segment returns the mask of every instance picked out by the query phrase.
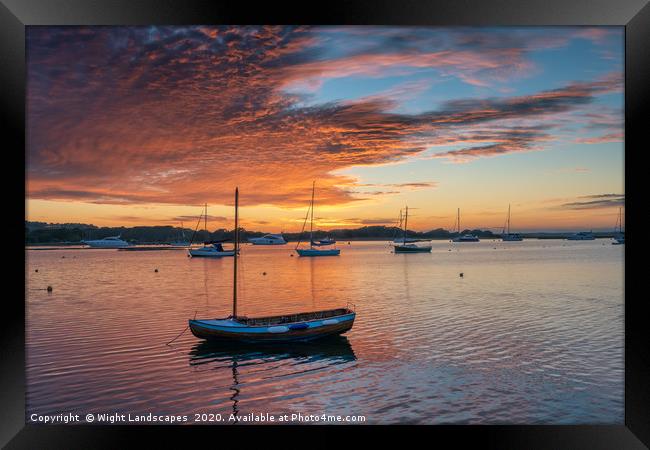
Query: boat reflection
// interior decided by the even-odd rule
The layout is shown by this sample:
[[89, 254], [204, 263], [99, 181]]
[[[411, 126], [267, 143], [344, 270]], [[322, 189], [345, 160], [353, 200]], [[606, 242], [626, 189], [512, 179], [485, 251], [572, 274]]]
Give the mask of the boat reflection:
[[333, 336], [312, 342], [298, 342], [286, 345], [267, 343], [267, 344], [235, 342], [226, 344], [209, 341], [201, 341], [194, 345], [189, 352], [189, 366], [197, 366], [208, 364], [215, 364], [215, 369], [223, 369], [224, 365], [232, 370], [232, 384], [228, 387], [232, 394], [230, 398], [232, 405], [232, 413], [236, 418], [239, 413], [239, 398], [244, 384], [241, 380], [242, 374], [242, 368], [259, 364], [265, 364], [287, 360], [297, 360], [301, 363], [315, 363], [333, 365], [355, 361], [356, 357], [348, 338], [344, 336]]
[[357, 360], [347, 336], [333, 336], [314, 341], [302, 342], [297, 342], [289, 344], [257, 343], [252, 344], [241, 342], [225, 343], [206, 341], [200, 341], [192, 347], [189, 353], [189, 362], [191, 366], [214, 362], [222, 362], [229, 361], [235, 363], [245, 363], [257, 360], [270, 361], [280, 361], [288, 359], [300, 359], [309, 362], [323, 361], [330, 362], [347, 362]]

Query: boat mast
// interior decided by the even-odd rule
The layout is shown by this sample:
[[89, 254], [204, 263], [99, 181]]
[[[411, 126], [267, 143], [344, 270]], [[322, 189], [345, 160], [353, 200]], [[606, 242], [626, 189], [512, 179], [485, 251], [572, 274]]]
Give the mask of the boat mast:
[[310, 249], [313, 248], [313, 223], [314, 203], [314, 202], [315, 180], [314, 179], [313, 184], [312, 192], [311, 209], [310, 230]]
[[510, 203], [509, 206], [508, 210], [507, 227], [507, 233], [509, 236], [510, 232]]
[[403, 238], [403, 243], [405, 246], [406, 242], [407, 232], [408, 212], [408, 206], [406, 206], [405, 209], [404, 227]]
[[458, 207], [457, 212], [457, 218], [458, 234], [460, 237], [460, 210]]
[[234, 268], [233, 277], [233, 319], [237, 318], [237, 265], [238, 253], [239, 241], [238, 218], [238, 187], [236, 187], [235, 194], [235, 219], [234, 242], [234, 259], [233, 270]]
[[[204, 225], [204, 229], [207, 233], [207, 203], [205, 203], [205, 208]], [[210, 240], [208, 239], [206, 238], [206, 240]]]

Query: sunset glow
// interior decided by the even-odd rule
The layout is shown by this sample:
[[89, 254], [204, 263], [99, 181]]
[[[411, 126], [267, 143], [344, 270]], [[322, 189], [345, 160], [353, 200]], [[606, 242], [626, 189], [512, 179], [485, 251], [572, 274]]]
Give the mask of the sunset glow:
[[210, 228], [232, 228], [234, 187], [239, 185], [242, 227], [267, 232], [300, 231], [310, 198], [312, 180], [316, 180], [315, 227], [326, 229], [395, 224], [400, 208], [407, 204], [412, 212], [408, 228], [421, 231], [452, 227], [459, 207], [463, 228], [500, 228], [511, 203], [513, 230], [612, 229], [624, 202], [623, 27], [446, 28], [400, 27], [191, 27], [27, 27], [27, 221], [78, 222], [101, 226], [176, 225], [194, 226], [205, 202], [209, 205]]

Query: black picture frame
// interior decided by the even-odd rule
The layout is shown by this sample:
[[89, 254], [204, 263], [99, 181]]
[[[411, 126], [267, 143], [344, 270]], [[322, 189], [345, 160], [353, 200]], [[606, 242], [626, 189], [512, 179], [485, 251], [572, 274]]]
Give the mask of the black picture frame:
[[[650, 5], [647, 0], [467, 0], [429, 1], [419, 0], [331, 1], [310, 5], [279, 4], [268, 2], [253, 5], [235, 1], [157, 0], [0, 0], [0, 74], [2, 123], [5, 127], [5, 154], [12, 155], [12, 164], [25, 166], [25, 25], [267, 24], [432, 25], [458, 26], [625, 25], [625, 142], [626, 244], [625, 261], [632, 261], [642, 254], [638, 217], [644, 207], [636, 201], [641, 175], [634, 172], [643, 170], [644, 130], [649, 111], [650, 69]], [[119, 426], [38, 426], [25, 424], [25, 332], [24, 289], [24, 267], [17, 263], [25, 254], [24, 246], [17, 238], [24, 230], [25, 204], [16, 187], [25, 173], [9, 169], [4, 178], [6, 192], [11, 192], [10, 239], [7, 245], [12, 252], [5, 271], [17, 291], [3, 301], [1, 396], [3, 419], [0, 423], [0, 444], [9, 448], [110, 448], [134, 444], [136, 438], [154, 441], [167, 441], [169, 433], [180, 434], [183, 439], [195, 439], [195, 432], [221, 445], [225, 436], [235, 440], [271, 440], [271, 436], [286, 430], [275, 427], [255, 427], [255, 433], [250, 433], [250, 427], [219, 428], [205, 427]], [[416, 433], [430, 443], [453, 442], [454, 447], [466, 444], [491, 448], [643, 448], [650, 445], [650, 340], [643, 305], [646, 299], [642, 264], [625, 264], [625, 426], [530, 426], [526, 425], [486, 426], [359, 427], [354, 430], [381, 437], [387, 432]], [[313, 438], [314, 428], [320, 433], [348, 433], [353, 427], [291, 427], [292, 437], [289, 443], [302, 445]]]

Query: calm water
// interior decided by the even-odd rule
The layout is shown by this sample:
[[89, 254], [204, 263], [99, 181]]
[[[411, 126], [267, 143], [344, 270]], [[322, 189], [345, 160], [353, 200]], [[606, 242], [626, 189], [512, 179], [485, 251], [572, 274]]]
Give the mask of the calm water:
[[[187, 331], [168, 347], [167, 343], [185, 329], [188, 318], [227, 316], [231, 309], [232, 259], [191, 259], [182, 251], [133, 252], [83, 249], [27, 250], [27, 414], [100, 413], [164, 414], [237, 413], [365, 415], [367, 423], [478, 424], [515, 423], [623, 423], [624, 330], [623, 299], [623, 246], [611, 246], [609, 240], [586, 241], [532, 240], [519, 243], [492, 242], [456, 244], [434, 241], [432, 254], [393, 255], [385, 242], [359, 242], [341, 246], [341, 257], [307, 259], [290, 256], [292, 245], [276, 247], [244, 246], [241, 259], [239, 314], [256, 315], [330, 308], [356, 303], [357, 317], [353, 329], [344, 337], [326, 342], [275, 347], [225, 347], [203, 344]], [[54, 292], [39, 291], [50, 284]]]

